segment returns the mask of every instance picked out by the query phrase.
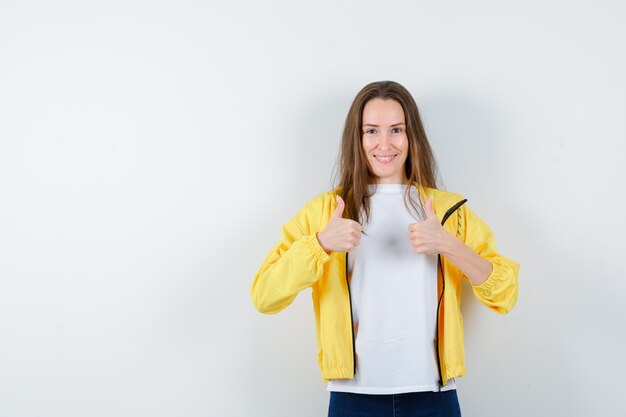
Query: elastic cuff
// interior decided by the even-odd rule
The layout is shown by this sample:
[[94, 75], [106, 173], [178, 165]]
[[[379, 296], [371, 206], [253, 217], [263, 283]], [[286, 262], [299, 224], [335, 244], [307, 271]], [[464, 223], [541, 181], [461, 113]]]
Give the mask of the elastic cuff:
[[310, 247], [313, 251], [314, 255], [321, 263], [325, 263], [331, 259], [330, 255], [322, 248], [317, 238], [316, 234], [307, 236], [305, 239], [309, 242]]
[[490, 260], [488, 260], [491, 264], [492, 265], [492, 269], [489, 275], [486, 280], [481, 283], [482, 284], [474, 285], [470, 279], [470, 284], [475, 288], [484, 293], [490, 293], [492, 288], [494, 285], [495, 281], [494, 276], [496, 273], [496, 269], [497, 267], [495, 263]]

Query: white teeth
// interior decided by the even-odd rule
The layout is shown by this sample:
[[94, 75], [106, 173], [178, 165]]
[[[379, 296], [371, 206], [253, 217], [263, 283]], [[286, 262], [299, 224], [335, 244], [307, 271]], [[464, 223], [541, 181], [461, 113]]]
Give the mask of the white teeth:
[[395, 155], [391, 156], [374, 156], [378, 159], [383, 162], [388, 162], [392, 160], [395, 156]]

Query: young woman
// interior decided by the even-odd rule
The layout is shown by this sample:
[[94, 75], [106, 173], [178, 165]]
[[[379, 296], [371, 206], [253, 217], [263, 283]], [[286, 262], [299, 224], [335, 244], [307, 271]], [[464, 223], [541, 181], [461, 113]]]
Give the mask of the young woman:
[[334, 190], [318, 195], [283, 226], [281, 239], [264, 260], [252, 284], [251, 295], [256, 308], [262, 313], [276, 313], [288, 306], [302, 289], [311, 287], [316, 323], [319, 367], [330, 394], [329, 417], [368, 416], [461, 416], [454, 378], [465, 375], [462, 319], [460, 309], [461, 281], [468, 279], [474, 294], [485, 306], [499, 313], [508, 313], [517, 301], [519, 264], [497, 252], [492, 231], [468, 206], [461, 195], [437, 189], [435, 161], [414, 100], [408, 91], [396, 82], [384, 81], [368, 84], [358, 93], [349, 111], [343, 133], [340, 160], [340, 182]]

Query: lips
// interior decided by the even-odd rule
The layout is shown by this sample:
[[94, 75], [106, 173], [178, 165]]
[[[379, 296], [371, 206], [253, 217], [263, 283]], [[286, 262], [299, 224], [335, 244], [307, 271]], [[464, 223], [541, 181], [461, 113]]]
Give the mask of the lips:
[[397, 155], [374, 155], [375, 159], [380, 163], [383, 164], [387, 164], [393, 161]]

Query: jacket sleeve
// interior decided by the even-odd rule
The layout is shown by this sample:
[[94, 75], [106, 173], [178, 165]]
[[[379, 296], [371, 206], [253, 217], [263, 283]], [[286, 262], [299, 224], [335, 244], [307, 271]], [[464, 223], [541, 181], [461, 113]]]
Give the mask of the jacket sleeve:
[[473, 292], [482, 304], [499, 313], [506, 314], [515, 306], [518, 295], [518, 275], [520, 264], [504, 256], [497, 251], [494, 235], [488, 225], [468, 207], [464, 206], [462, 223], [465, 227], [465, 243], [478, 254], [492, 264], [492, 271], [486, 280], [478, 285], [472, 285]]
[[278, 313], [292, 303], [300, 291], [313, 285], [323, 274], [324, 264], [330, 260], [330, 255], [326, 253], [319, 243], [316, 236], [317, 230], [310, 230], [309, 218], [313, 204], [321, 204], [321, 199], [314, 199], [289, 221], [283, 225], [281, 239], [269, 253], [261, 265], [254, 278], [250, 292], [253, 303], [259, 312], [270, 314]]

